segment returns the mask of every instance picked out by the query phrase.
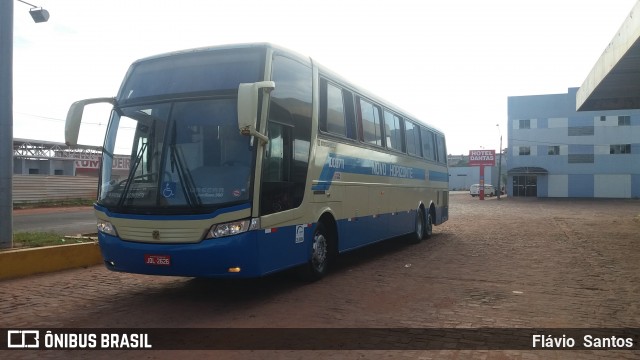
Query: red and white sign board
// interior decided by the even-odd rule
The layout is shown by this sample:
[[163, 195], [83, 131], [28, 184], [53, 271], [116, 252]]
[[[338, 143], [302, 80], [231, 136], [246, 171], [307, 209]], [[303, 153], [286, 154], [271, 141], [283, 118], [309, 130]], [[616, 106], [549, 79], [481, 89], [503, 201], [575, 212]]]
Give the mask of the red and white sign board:
[[469, 150], [469, 166], [495, 166], [495, 150]]
[[[75, 160], [76, 169], [98, 169], [100, 166], [100, 158], [94, 158], [96, 159], [91, 159]], [[130, 166], [130, 156], [122, 156], [116, 155], [113, 160], [112, 167], [113, 169], [128, 170]]]

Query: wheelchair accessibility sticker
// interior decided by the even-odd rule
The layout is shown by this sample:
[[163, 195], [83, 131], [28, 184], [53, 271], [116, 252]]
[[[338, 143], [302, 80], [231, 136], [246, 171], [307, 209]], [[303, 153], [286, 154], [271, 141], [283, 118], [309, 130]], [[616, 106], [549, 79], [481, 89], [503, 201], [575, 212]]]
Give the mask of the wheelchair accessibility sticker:
[[171, 198], [175, 197], [176, 193], [176, 182], [163, 182], [162, 187], [162, 196], [166, 198]]

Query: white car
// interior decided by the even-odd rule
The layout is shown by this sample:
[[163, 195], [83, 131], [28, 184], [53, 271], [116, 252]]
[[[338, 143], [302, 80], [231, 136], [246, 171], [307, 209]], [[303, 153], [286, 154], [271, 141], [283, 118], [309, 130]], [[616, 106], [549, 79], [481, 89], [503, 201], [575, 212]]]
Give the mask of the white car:
[[[492, 184], [485, 184], [484, 187], [484, 195], [489, 197], [490, 196], [494, 196], [496, 195], [496, 191]], [[479, 196], [480, 194], [480, 184], [472, 184], [470, 188], [470, 194], [472, 197]]]

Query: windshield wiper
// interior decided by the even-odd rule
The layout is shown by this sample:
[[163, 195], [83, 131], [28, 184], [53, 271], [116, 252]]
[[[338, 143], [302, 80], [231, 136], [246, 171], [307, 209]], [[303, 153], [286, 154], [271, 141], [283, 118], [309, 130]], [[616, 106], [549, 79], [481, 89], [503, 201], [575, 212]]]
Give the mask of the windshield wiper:
[[200, 197], [197, 193], [195, 188], [195, 184], [191, 175], [190, 171], [184, 166], [185, 162], [183, 156], [184, 156], [175, 144], [170, 145], [171, 153], [171, 159], [172, 173], [175, 165], [177, 169], [179, 178], [183, 186], [182, 186], [184, 194], [187, 200], [191, 206], [201, 206], [202, 202]]
[[[135, 174], [138, 167], [141, 162], [144, 151], [147, 147], [147, 143], [145, 141], [142, 145], [138, 151], [132, 167], [126, 180], [125, 188], [124, 188], [122, 193], [118, 202], [118, 207], [122, 207], [128, 193], [130, 189], [134, 179], [136, 178]], [[143, 175], [148, 175], [147, 173]]]

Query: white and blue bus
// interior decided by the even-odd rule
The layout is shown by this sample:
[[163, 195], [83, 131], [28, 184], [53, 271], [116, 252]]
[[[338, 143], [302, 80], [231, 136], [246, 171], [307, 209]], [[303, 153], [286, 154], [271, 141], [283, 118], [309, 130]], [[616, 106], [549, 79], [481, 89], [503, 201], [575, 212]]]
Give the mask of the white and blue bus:
[[[433, 226], [448, 220], [448, 173], [444, 134], [316, 64], [312, 59], [270, 44], [247, 44], [180, 51], [142, 59], [132, 63], [116, 97], [76, 101], [69, 109], [65, 131], [67, 145], [76, 145], [84, 106], [105, 101], [113, 105], [103, 145], [98, 196], [95, 206], [99, 243], [107, 269], [142, 274], [200, 277], [257, 277], [298, 266], [310, 280], [324, 276], [328, 265], [337, 254], [408, 233], [416, 242], [431, 235]], [[112, 173], [114, 154], [129, 154], [131, 159], [128, 177]]]

